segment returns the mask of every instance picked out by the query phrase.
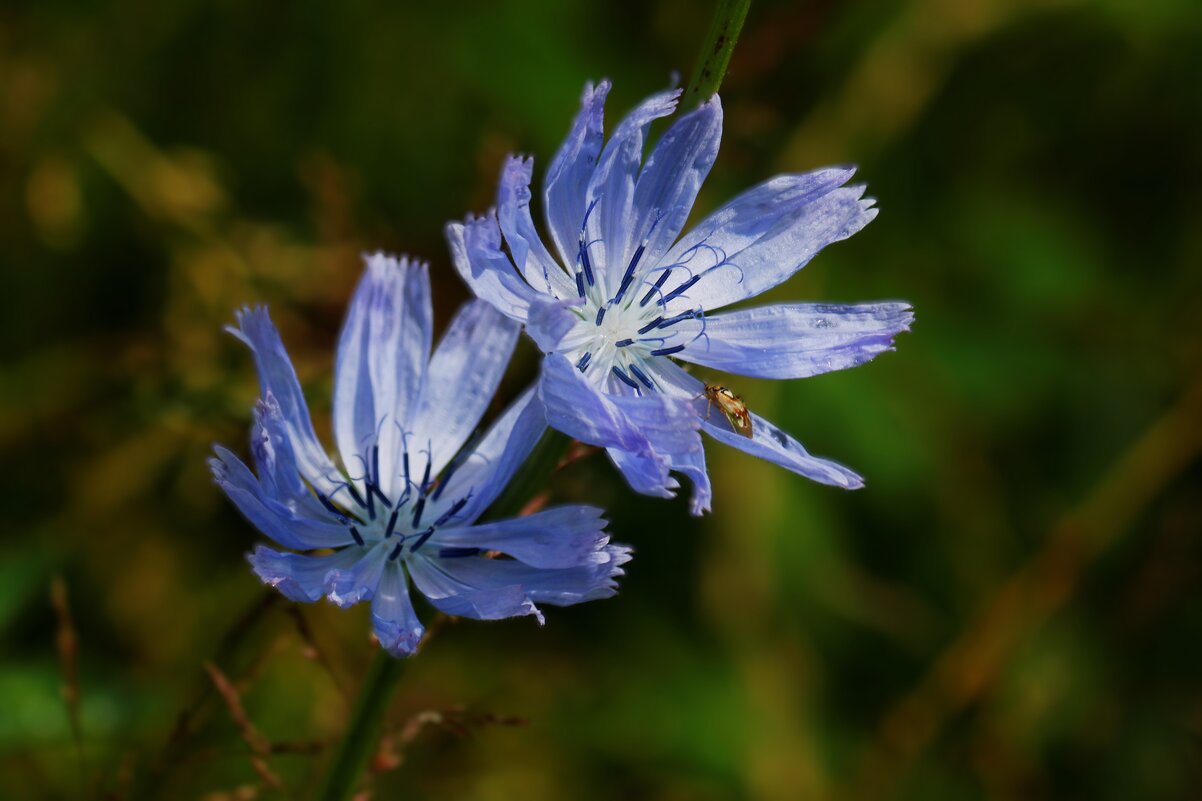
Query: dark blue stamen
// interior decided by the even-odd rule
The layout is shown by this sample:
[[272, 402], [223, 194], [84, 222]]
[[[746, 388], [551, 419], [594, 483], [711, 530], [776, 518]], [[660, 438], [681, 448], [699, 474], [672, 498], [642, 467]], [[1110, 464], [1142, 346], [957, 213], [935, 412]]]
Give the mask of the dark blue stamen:
[[575, 366], [579, 371], [584, 372], [587, 368], [592, 356], [592, 352], [586, 352], [578, 361]]
[[380, 484], [379, 454], [379, 449], [378, 445], [373, 445], [371, 454], [372, 458], [371, 460], [372, 470], [368, 477], [373, 483]]
[[587, 246], [584, 240], [584, 236], [582, 231], [578, 253], [578, 259], [584, 271], [585, 278], [590, 286], [594, 286], [594, 278]]
[[[599, 198], [595, 198], [589, 205], [581, 225], [579, 238], [578, 259], [584, 271], [584, 275], [590, 287], [594, 285], [594, 279], [588, 249], [588, 244], [586, 239], [587, 233], [587, 222], [598, 202]], [[583, 291], [581, 287], [580, 293], [583, 297]]]
[[700, 279], [701, 275], [699, 274], [691, 277], [669, 293], [661, 300], [661, 305], [665, 304], [681, 294], [691, 287]]
[[626, 347], [633, 344], [635, 340], [628, 338], [617, 341], [615, 344], [615, 347]]
[[365, 544], [363, 539], [357, 529], [354, 525], [349, 525], [349, 530], [356, 543], [361, 546]]
[[585, 294], [583, 273], [579, 272], [575, 272], [576, 285], [578, 296], [583, 298]]
[[651, 351], [651, 356], [664, 356], [673, 354], [685, 350], [685, 345], [676, 345], [670, 347], [658, 349]]
[[635, 269], [639, 261], [645, 250], [646, 242], [643, 242], [636, 250], [631, 260], [623, 277], [618, 290], [613, 299], [614, 303], [620, 302], [625, 293], [633, 280]]
[[466, 505], [469, 498], [465, 497], [458, 500], [435, 521], [432, 525], [437, 528], [441, 526], [449, 520], [456, 514]]
[[630, 364], [629, 367], [630, 372], [636, 376], [647, 388], [652, 389], [654, 388], [653, 384], [640, 368], [634, 364]]
[[606, 306], [602, 306], [598, 309], [595, 321], [596, 325], [600, 326], [604, 318], [607, 308]]
[[471, 449], [465, 448], [460, 451], [443, 472], [438, 481], [436, 486], [431, 494], [431, 498], [437, 502], [442, 492], [456, 472], [466, 460], [466, 455]]
[[431, 526], [423, 532], [417, 536], [416, 541], [410, 547], [411, 552], [416, 552], [431, 537], [435, 530], [435, 527]]
[[644, 334], [659, 326], [658, 325], [665, 319], [661, 316], [654, 319], [638, 330], [638, 334]]
[[390, 538], [394, 531], [399, 514], [400, 508], [393, 510], [386, 527], [384, 535], [384, 539]]
[[671, 269], [665, 269], [655, 283], [642, 298], [639, 303], [640, 307], [645, 306], [649, 301], [660, 289], [666, 281], [671, 273]]
[[388, 556], [389, 561], [395, 561], [400, 555], [404, 547], [404, 537], [399, 541]]
[[657, 328], [667, 328], [678, 323], [686, 320], [693, 319], [697, 316], [698, 312], [696, 309], [683, 312], [673, 317], [664, 319], [658, 324]]
[[374, 521], [376, 517], [373, 488], [374, 486], [369, 477], [368, 479], [365, 479], [365, 485], [367, 492], [367, 508], [369, 519]]
[[369, 501], [372, 494], [376, 495], [386, 507], [391, 508], [392, 505], [390, 499], [385, 495], [377, 484], [369, 483], [367, 487], [369, 495]]
[[481, 553], [481, 549], [474, 547], [444, 547], [439, 550], [438, 556], [442, 558], [455, 558], [475, 556]]
[[432, 457], [428, 459], [427, 464], [425, 468], [421, 485], [420, 491], [423, 495], [427, 492], [429, 488], [431, 468], [432, 466]]
[[412, 523], [414, 529], [420, 525], [421, 516], [424, 510], [426, 501], [426, 495], [421, 495], [415, 505]]
[[345, 523], [348, 519], [343, 512], [334, 505], [324, 494], [317, 492], [316, 495], [320, 503], [329, 511], [339, 519], [339, 521]]
[[352, 482], [347, 482], [343, 485], [345, 486], [355, 502], [362, 508], [366, 508], [366, 504], [362, 497], [357, 490]]
[[624, 383], [637, 390], [639, 387], [637, 383], [626, 375], [616, 364], [612, 369], [613, 374], [619, 378]]
[[402, 454], [402, 459], [403, 473], [406, 485], [406, 494], [408, 489], [411, 484], [410, 473], [409, 456], [407, 450], [404, 450]]

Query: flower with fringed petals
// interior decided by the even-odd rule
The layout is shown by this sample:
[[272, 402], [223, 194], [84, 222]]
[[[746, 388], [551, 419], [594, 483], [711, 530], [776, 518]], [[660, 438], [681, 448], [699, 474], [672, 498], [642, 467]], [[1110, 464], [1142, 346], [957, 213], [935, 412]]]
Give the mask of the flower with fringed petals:
[[878, 213], [860, 185], [847, 185], [855, 170], [839, 167], [776, 177], [740, 195], [681, 235], [695, 198], [717, 155], [723, 112], [717, 95], [675, 121], [644, 160], [644, 145], [650, 123], [675, 111], [680, 91], [653, 94], [627, 115], [605, 142], [602, 115], [609, 82], [586, 87], [580, 112], [545, 175], [542, 197], [550, 248], [541, 239], [530, 214], [532, 159], [511, 156], [502, 169], [495, 210], [447, 227], [456, 268], [475, 294], [523, 325], [546, 355], [539, 388], [551, 425], [572, 436], [604, 448], [635, 491], [669, 497], [679, 485], [671, 472], [683, 474], [693, 482], [692, 512], [699, 515], [710, 507], [711, 489], [698, 432], [822, 483], [854, 490], [864, 484], [857, 474], [838, 463], [811, 455], [797, 440], [749, 410], [731, 391], [702, 383], [674, 359], [739, 375], [778, 379], [801, 378], [859, 365], [892, 348], [894, 336], [908, 329], [914, 315], [906, 302], [880, 302], [851, 305], [792, 303], [711, 312], [765, 292], [791, 277], [825, 246], [853, 235]]
[[324, 597], [341, 606], [370, 601], [374, 631], [382, 646], [394, 656], [412, 655], [425, 631], [410, 601], [409, 582], [438, 609], [448, 614], [484, 619], [541, 614], [537, 604], [565, 605], [612, 596], [630, 549], [609, 542], [601, 509], [578, 505], [556, 507], [515, 519], [476, 522], [508, 483], [547, 427], [534, 387], [527, 389], [483, 434], [465, 447], [488, 407], [512, 353], [520, 327], [482, 300], [463, 305], [432, 354], [432, 310], [427, 267], [379, 254], [369, 256], [338, 343], [333, 396], [333, 428], [340, 464], [332, 460], [316, 436], [296, 374], [265, 308], [243, 310], [231, 331], [253, 351], [262, 391], [254, 413], [251, 448], [255, 472], [220, 445], [210, 463], [215, 479], [246, 518], [283, 550], [259, 545], [248, 558], [257, 576], [292, 600], [312, 603]]

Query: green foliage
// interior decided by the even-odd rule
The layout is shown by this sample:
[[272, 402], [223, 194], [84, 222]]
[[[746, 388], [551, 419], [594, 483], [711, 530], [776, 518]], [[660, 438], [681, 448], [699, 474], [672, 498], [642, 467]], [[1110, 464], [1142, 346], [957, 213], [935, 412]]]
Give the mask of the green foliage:
[[[701, 212], [774, 173], [854, 160], [883, 212], [863, 233], [826, 251], [773, 298], [912, 301], [918, 322], [893, 353], [855, 371], [785, 385], [730, 379], [745, 400], [812, 448], [861, 470], [869, 486], [852, 494], [810, 484], [728, 449], [712, 449], [716, 513], [695, 522], [683, 504], [633, 497], [600, 454], [557, 471], [552, 496], [608, 505], [615, 533], [638, 549], [619, 597], [528, 621], [449, 624], [408, 667], [389, 714], [391, 736], [371, 778], [378, 798], [549, 799], [1177, 799], [1196, 791], [1202, 726], [1199, 439], [1202, 349], [1202, 12], [1192, 0], [756, 3], [722, 88], [727, 120], [723, 150], [700, 200]], [[256, 384], [248, 355], [220, 329], [240, 303], [269, 302], [325, 429], [334, 336], [364, 248], [402, 249], [432, 260], [439, 324], [464, 296], [440, 241], [443, 222], [488, 206], [503, 155], [520, 149], [547, 165], [587, 78], [614, 78], [610, 118], [693, 63], [710, 4], [521, 2], [501, 4], [32, 3], [0, 11], [0, 447], [6, 547], [0, 567], [0, 778], [4, 798], [309, 798], [340, 734], [372, 653], [364, 611], [268, 604], [242, 558], [258, 537], [211, 484], [203, 460], [212, 442], [244, 443]], [[240, 727], [202, 667], [208, 659], [233, 681], [257, 740]], [[511, 400], [533, 373], [526, 348], [497, 401]], [[49, 602], [55, 574], [69, 589], [70, 623]], [[62, 685], [79, 691], [77, 748]], [[74, 630], [77, 651], [57, 644]]]

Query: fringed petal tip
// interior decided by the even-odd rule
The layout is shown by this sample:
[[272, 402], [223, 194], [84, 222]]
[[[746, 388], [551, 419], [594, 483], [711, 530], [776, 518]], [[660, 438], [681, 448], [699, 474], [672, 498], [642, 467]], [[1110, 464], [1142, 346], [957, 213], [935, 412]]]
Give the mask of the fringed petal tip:
[[234, 314], [235, 322], [224, 326], [223, 330], [230, 334], [253, 350], [255, 346], [253, 339], [263, 326], [273, 327], [267, 305], [263, 304], [255, 304], [253, 305], [245, 305], [237, 309]]
[[289, 600], [305, 603], [311, 603], [320, 599], [325, 594], [325, 576], [320, 569], [314, 570], [315, 565], [307, 565], [299, 560], [308, 558], [299, 555], [277, 551], [259, 544], [253, 551], [246, 554], [246, 558], [256, 576], [266, 585], [275, 588]]
[[372, 614], [373, 634], [381, 648], [391, 656], [398, 659], [414, 656], [425, 634], [425, 629], [420, 624], [415, 627], [396, 621], [388, 620]]
[[392, 254], [379, 250], [360, 253], [365, 267], [365, 273], [361, 280], [366, 281], [391, 280], [396, 273], [401, 272], [405, 273], [415, 271], [428, 272], [428, 262], [411, 257], [406, 254]]

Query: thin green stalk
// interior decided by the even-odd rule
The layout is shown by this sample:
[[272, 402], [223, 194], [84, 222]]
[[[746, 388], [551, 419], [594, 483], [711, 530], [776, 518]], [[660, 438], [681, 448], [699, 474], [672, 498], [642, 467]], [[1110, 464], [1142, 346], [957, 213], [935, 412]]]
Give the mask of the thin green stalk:
[[386, 713], [400, 676], [403, 672], [406, 660], [394, 658], [382, 649], [378, 649], [370, 666], [347, 728], [346, 734], [341, 741], [330, 765], [324, 785], [317, 797], [318, 801], [343, 801], [351, 796], [358, 779], [378, 744]]
[[751, 0], [718, 0], [705, 41], [701, 49], [684, 98], [686, 107], [698, 104], [707, 100], [717, 92], [725, 75], [728, 65], [746, 16]]
[[[407, 661], [391, 657], [381, 649], [376, 654], [365, 678], [344, 736], [330, 764], [318, 801], [343, 801], [351, 795], [370, 757], [377, 748], [388, 706]], [[548, 429], [532, 451], [522, 468], [509, 487], [490, 507], [487, 514], [490, 519], [513, 516], [540, 491], [545, 488], [549, 477], [565, 453], [571, 440], [558, 432]]]

